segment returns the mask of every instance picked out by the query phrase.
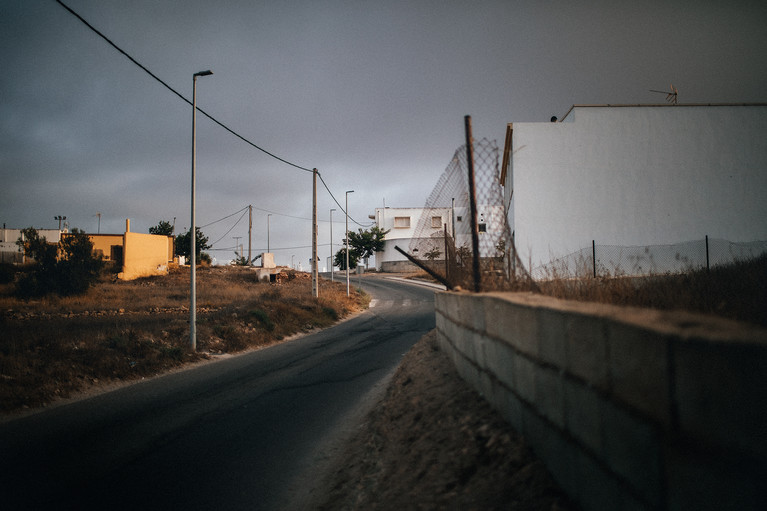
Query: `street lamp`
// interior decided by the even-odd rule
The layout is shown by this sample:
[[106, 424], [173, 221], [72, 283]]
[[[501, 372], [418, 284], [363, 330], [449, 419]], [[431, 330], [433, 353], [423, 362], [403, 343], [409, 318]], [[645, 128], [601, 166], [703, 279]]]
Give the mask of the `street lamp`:
[[345, 233], [346, 243], [346, 293], [348, 298], [350, 295], [350, 284], [349, 261], [349, 242], [348, 217], [349, 219], [348, 210], [348, 194], [354, 192], [353, 190], [345, 192], [346, 202], [345, 208], [346, 218], [346, 229]]
[[61, 231], [62, 220], [66, 220], [68, 218], [65, 216], [58, 215], [53, 218], [56, 220], [58, 220], [59, 224], [59, 231]]
[[273, 215], [268, 213], [267, 218], [267, 253], [270, 253], [270, 217]]
[[190, 241], [190, 345], [192, 351], [196, 351], [196, 247], [195, 204], [196, 179], [196, 81], [198, 76], [208, 76], [214, 74], [209, 70], [198, 72], [193, 74], [193, 108], [192, 131], [192, 166], [191, 189], [191, 214]]

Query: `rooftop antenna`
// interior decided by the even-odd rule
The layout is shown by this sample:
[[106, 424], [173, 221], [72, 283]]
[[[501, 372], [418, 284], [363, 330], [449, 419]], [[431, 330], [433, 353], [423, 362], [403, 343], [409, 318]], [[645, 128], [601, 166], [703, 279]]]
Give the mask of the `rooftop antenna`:
[[650, 90], [650, 92], [666, 94], [666, 101], [674, 105], [677, 105], [678, 95], [678, 91], [676, 87], [675, 88], [672, 83], [670, 86], [671, 91]]

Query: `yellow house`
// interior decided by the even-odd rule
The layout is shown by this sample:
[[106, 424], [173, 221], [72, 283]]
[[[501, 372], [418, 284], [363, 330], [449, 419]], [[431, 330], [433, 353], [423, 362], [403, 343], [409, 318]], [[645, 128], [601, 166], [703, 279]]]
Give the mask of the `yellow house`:
[[89, 238], [93, 245], [94, 252], [100, 255], [107, 261], [112, 261], [123, 269], [117, 276], [123, 280], [129, 280], [146, 276], [166, 274], [168, 269], [168, 264], [173, 261], [174, 251], [174, 238], [170, 236], [139, 233], [130, 232], [130, 220], [126, 219], [126, 232], [122, 235], [108, 234], [88, 234]]

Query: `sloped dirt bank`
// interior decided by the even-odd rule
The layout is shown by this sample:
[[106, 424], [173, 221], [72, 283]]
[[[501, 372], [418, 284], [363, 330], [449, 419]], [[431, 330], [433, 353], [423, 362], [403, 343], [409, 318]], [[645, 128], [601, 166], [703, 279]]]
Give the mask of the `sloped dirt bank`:
[[490, 510], [576, 510], [555, 484], [543, 465], [525, 445], [523, 439], [475, 392], [460, 378], [449, 360], [436, 344], [436, 336], [433, 330], [419, 341], [407, 354], [391, 381], [383, 399], [370, 413], [338, 459], [322, 485], [327, 491], [315, 496], [316, 508], [324, 510], [424, 510], [431, 509]]

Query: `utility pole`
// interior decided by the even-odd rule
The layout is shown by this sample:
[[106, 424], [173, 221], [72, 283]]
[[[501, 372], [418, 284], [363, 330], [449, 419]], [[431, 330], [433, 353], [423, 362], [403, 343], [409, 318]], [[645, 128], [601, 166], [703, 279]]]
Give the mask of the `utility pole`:
[[248, 244], [248, 266], [250, 266], [252, 261], [251, 256], [251, 250], [252, 244], [251, 246], [252, 236], [252, 205], [248, 205], [249, 211], [249, 220], [248, 239], [249, 237]]
[[318, 234], [317, 201], [317, 179], [318, 171], [315, 167], [313, 170], [313, 197], [312, 230], [312, 295], [314, 298], [318, 298], [318, 263], [317, 256]]
[[346, 292], [348, 298], [350, 295], [350, 284], [349, 261], [349, 245], [348, 214], [348, 194], [355, 192], [352, 190], [345, 192], [346, 198], [345, 204], [346, 222], [346, 229], [345, 233], [346, 243], [346, 265]]
[[476, 292], [481, 292], [480, 254], [477, 217], [476, 194], [473, 149], [473, 142], [471, 120], [471, 116], [465, 115], [465, 131], [468, 173], [471, 226], [471, 231], [473, 250], [472, 262], [474, 290]]

